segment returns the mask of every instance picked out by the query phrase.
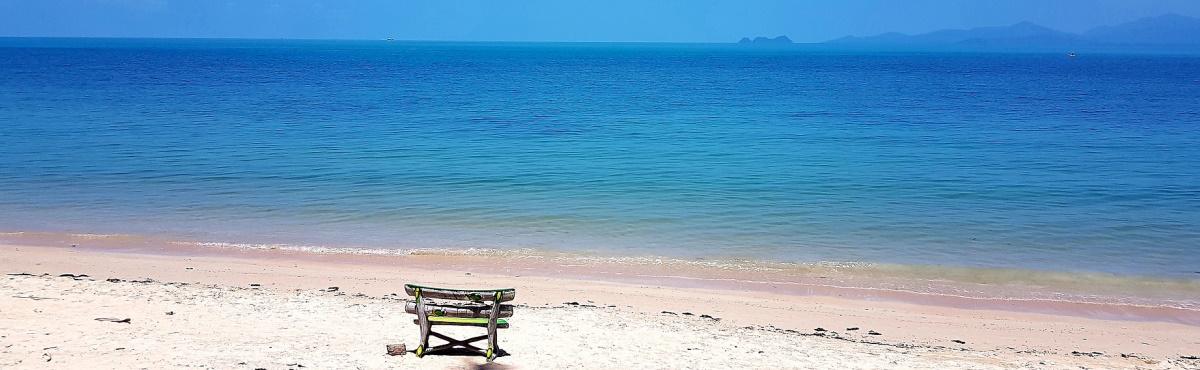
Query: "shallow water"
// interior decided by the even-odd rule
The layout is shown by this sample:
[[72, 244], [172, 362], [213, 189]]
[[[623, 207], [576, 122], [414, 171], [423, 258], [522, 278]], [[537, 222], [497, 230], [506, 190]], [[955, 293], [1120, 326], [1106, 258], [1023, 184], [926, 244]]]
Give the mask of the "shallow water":
[[1176, 56], [947, 54], [836, 54], [799, 51], [760, 51], [717, 45], [517, 44], [192, 40], [80, 40], [0, 39], [0, 229], [164, 235], [193, 240], [373, 248], [529, 248], [626, 256], [658, 255], [685, 258], [741, 258], [785, 262], [835, 261], [1033, 269], [1200, 279], [1200, 129], [1200, 58]]

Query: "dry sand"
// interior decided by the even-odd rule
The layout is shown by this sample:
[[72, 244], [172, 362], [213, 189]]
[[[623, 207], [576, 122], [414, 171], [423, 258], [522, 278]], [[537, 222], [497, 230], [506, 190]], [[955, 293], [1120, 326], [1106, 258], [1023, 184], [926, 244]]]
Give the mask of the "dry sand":
[[[419, 268], [413, 259], [395, 258], [383, 263], [283, 255], [169, 256], [67, 248], [0, 245], [0, 286], [0, 368], [216, 368], [220, 369], [477, 368], [485, 363], [479, 356], [385, 356], [386, 343], [416, 344], [417, 328], [402, 308], [404, 282], [453, 287], [513, 287], [519, 290], [513, 328], [501, 331], [500, 344], [510, 355], [498, 358], [493, 368], [909, 368], [1200, 368], [1200, 361], [1187, 359], [1200, 354], [1200, 327], [1180, 323], [1112, 320], [999, 310], [968, 309], [897, 302], [664, 286], [647, 284]], [[96, 318], [131, 319], [128, 323], [100, 321]], [[460, 327], [455, 333], [483, 332]]]

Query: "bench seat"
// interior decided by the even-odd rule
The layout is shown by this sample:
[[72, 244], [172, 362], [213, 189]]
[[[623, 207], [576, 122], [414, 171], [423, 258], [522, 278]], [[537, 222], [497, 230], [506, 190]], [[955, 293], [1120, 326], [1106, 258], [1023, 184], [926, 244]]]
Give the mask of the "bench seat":
[[[468, 326], [475, 326], [484, 327], [488, 326], [489, 318], [472, 318], [450, 317], [437, 317], [431, 316], [427, 318], [432, 325], [445, 325]], [[509, 325], [506, 319], [497, 319], [497, 328], [508, 328]], [[419, 325], [419, 318], [413, 322]]]

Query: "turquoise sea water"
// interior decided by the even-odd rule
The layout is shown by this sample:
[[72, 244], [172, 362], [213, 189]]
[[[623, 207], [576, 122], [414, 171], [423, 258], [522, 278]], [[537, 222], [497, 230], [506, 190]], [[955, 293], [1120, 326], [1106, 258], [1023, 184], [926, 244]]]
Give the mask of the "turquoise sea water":
[[124, 40], [0, 39], [0, 229], [166, 235], [213, 241], [388, 248], [530, 248], [618, 255], [756, 259], [776, 261], [853, 261], [1105, 272], [1199, 279], [1200, 264], [1200, 58], [1184, 56], [1014, 54], [849, 54], [694, 45], [423, 43], [368, 41]]

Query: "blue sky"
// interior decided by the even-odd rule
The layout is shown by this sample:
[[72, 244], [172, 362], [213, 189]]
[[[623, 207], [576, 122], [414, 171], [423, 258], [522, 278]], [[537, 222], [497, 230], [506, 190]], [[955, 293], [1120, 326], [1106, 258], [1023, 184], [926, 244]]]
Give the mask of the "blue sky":
[[892, 31], [916, 33], [940, 29], [1013, 24], [1025, 20], [1066, 31], [1081, 31], [1099, 25], [1112, 24], [1172, 12], [1200, 18], [1200, 0], [840, 0], [820, 1], [748, 0], [741, 1], [675, 0], [614, 0], [592, 1], [545, 0], [517, 1], [303, 0], [0, 0], [0, 36], [320, 38], [349, 39], [377, 39], [389, 37], [417, 40], [512, 41], [641, 41], [664, 42], [729, 42], [745, 36], [786, 34], [798, 42], [822, 41], [846, 35], [869, 35]]

